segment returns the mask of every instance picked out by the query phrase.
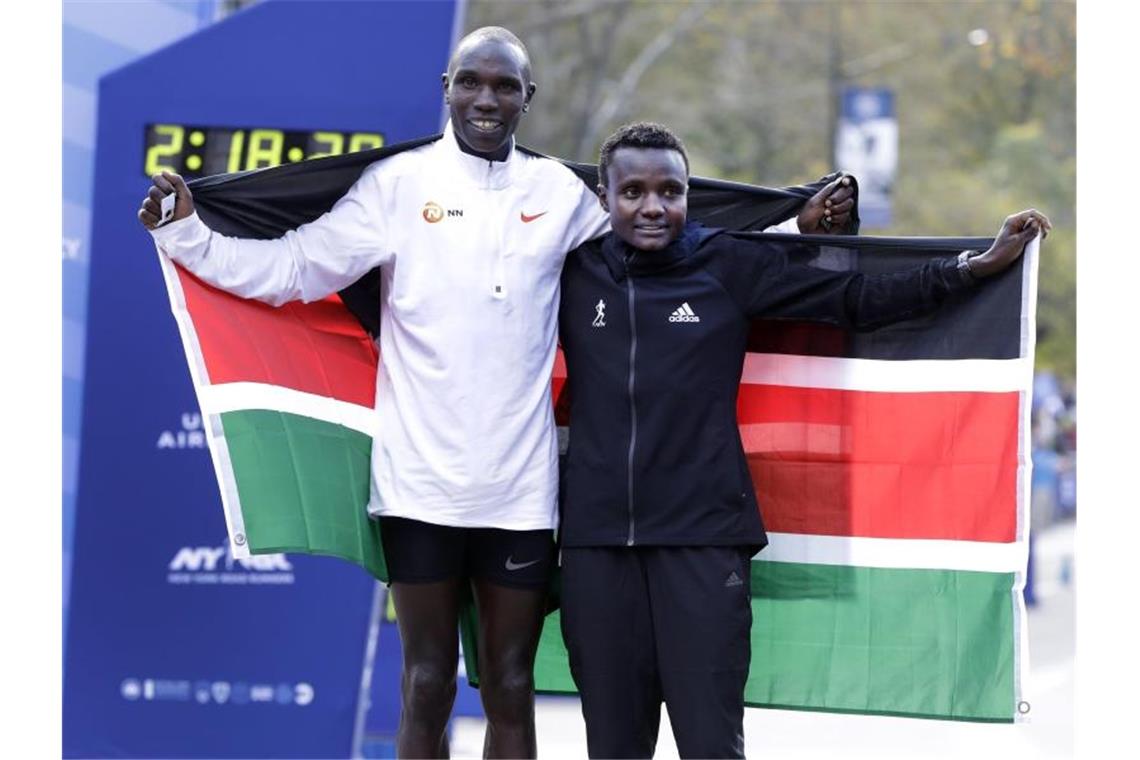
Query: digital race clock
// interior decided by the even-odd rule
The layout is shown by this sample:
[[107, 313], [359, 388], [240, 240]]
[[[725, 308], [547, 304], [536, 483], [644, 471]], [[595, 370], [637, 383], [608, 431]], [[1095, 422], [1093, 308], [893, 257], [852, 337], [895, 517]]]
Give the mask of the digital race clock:
[[325, 131], [288, 131], [264, 128], [243, 128], [173, 124], [148, 124], [145, 129], [144, 175], [149, 178], [162, 171], [177, 173], [188, 179], [268, 167], [310, 159], [382, 147], [386, 141], [381, 133]]

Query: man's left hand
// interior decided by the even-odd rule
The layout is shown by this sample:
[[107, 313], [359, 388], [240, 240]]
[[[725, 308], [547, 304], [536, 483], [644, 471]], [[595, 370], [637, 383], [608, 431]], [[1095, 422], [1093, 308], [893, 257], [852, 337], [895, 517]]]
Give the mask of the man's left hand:
[[802, 234], [843, 234], [848, 229], [855, 204], [854, 185], [849, 175], [842, 175], [826, 185], [810, 199], [806, 203], [797, 218], [799, 228]]

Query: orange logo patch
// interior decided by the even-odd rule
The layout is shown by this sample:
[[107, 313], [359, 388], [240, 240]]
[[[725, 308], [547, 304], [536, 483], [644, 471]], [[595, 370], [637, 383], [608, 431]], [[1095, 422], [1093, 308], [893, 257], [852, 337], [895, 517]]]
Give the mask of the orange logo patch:
[[444, 216], [444, 210], [438, 203], [428, 201], [424, 207], [422, 213], [424, 220], [429, 223], [436, 223], [442, 220]]

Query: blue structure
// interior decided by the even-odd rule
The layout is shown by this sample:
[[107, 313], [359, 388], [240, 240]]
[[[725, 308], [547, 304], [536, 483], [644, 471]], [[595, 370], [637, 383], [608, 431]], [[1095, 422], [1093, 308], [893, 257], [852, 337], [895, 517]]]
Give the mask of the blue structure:
[[[65, 276], [65, 420], [70, 420], [65, 490], [76, 502], [64, 665], [63, 740], [65, 757], [346, 757], [359, 752], [368, 700], [362, 679], [377, 588], [356, 566], [328, 558], [274, 555], [236, 561], [227, 553], [222, 511], [188, 372], [151, 240], [134, 215], [149, 183], [144, 172], [147, 136], [155, 125], [194, 125], [234, 131], [380, 133], [390, 143], [435, 132], [442, 118], [439, 80], [457, 24], [456, 3], [264, 2], [99, 79], [94, 172], [85, 176], [64, 152], [68, 187], [94, 187], [86, 214], [79, 196], [66, 197], [65, 244], [78, 252]], [[64, 74], [90, 77], [91, 65], [73, 61]], [[121, 13], [150, 7], [118, 3]], [[83, 30], [64, 32], [69, 47]], [[90, 219], [90, 242], [81, 234]]]
[[65, 621], [67, 612], [80, 439], [90, 246], [90, 227], [92, 206], [98, 81], [105, 74], [211, 24], [217, 13], [218, 0], [172, 0], [133, 3], [90, 1], [63, 3], [63, 248], [62, 252], [63, 314], [62, 330], [63, 408], [63, 596]]

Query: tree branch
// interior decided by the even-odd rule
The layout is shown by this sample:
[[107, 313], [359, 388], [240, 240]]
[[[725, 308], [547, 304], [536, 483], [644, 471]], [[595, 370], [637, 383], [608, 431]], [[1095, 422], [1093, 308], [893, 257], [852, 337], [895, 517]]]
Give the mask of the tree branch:
[[608, 95], [602, 103], [593, 113], [578, 143], [576, 154], [579, 158], [591, 152], [599, 134], [612, 120], [635, 92], [641, 79], [658, 58], [663, 54], [682, 36], [686, 33], [713, 7], [713, 3], [696, 3], [688, 6], [675, 22], [645, 46], [626, 69], [618, 83], [612, 87], [607, 85]]

